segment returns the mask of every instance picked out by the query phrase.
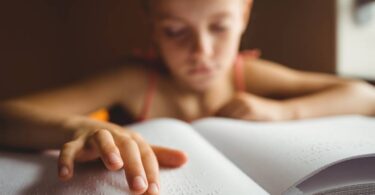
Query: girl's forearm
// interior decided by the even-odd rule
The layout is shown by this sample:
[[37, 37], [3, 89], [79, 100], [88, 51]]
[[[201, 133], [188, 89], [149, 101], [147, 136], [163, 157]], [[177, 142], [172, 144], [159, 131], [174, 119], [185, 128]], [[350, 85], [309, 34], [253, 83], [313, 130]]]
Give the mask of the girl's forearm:
[[0, 104], [0, 145], [9, 147], [33, 149], [56, 149], [61, 147], [66, 142], [71, 139], [74, 133], [73, 129], [66, 125], [71, 116], [42, 109], [23, 102], [18, 102], [14, 101], [12, 102], [5, 102]]
[[356, 82], [350, 82], [346, 84], [336, 86], [320, 92], [306, 96], [295, 98], [289, 99], [282, 102], [290, 114], [286, 114], [286, 116], [290, 116], [294, 119], [311, 118], [315, 117], [332, 115], [355, 114], [375, 116], [375, 88], [369, 84], [362, 82], [354, 81]]

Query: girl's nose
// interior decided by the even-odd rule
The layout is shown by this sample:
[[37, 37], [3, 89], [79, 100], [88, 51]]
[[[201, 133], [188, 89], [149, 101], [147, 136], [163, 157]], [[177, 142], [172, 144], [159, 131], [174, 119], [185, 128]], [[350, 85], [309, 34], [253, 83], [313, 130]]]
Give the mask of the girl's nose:
[[213, 54], [213, 48], [212, 39], [205, 33], [200, 33], [202, 34], [197, 34], [195, 37], [195, 39], [192, 45], [193, 45], [192, 51], [195, 59], [203, 59], [211, 57]]

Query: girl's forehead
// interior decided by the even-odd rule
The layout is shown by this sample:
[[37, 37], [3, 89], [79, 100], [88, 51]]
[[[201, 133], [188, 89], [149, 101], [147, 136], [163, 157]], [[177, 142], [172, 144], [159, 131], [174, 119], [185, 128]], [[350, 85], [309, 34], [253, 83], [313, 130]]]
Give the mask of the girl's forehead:
[[244, 5], [244, 0], [150, 0], [154, 1], [153, 8], [154, 16], [158, 19], [174, 19], [172, 18], [181, 19], [208, 19], [222, 17], [230, 17], [239, 13], [240, 13]]

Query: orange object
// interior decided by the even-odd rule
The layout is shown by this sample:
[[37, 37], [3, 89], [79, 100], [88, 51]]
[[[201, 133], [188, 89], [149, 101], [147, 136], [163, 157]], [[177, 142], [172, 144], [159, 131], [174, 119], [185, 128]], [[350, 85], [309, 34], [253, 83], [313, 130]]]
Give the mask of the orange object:
[[107, 109], [103, 108], [101, 109], [100, 109], [94, 112], [89, 114], [89, 117], [97, 120], [108, 122], [109, 120], [109, 111]]

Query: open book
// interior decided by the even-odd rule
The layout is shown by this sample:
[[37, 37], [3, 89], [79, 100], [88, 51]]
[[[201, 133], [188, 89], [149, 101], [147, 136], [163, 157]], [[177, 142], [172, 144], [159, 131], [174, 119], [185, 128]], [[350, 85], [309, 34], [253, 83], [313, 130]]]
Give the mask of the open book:
[[[209, 118], [196, 121], [190, 124], [171, 119], [162, 119], [145, 122], [130, 127], [141, 133], [150, 143], [182, 149], [189, 155], [189, 162], [180, 169], [161, 169], [161, 195], [214, 195], [285, 194], [289, 195], [304, 194], [375, 194], [375, 118], [356, 116], [335, 117], [288, 122], [268, 123], [250, 122], [218, 118]], [[15, 153], [0, 151], [0, 188], [4, 194], [130, 194], [124, 175], [124, 171], [110, 172], [99, 162], [77, 165], [74, 178], [70, 181], [65, 183], [58, 181], [56, 167], [56, 155]]]

